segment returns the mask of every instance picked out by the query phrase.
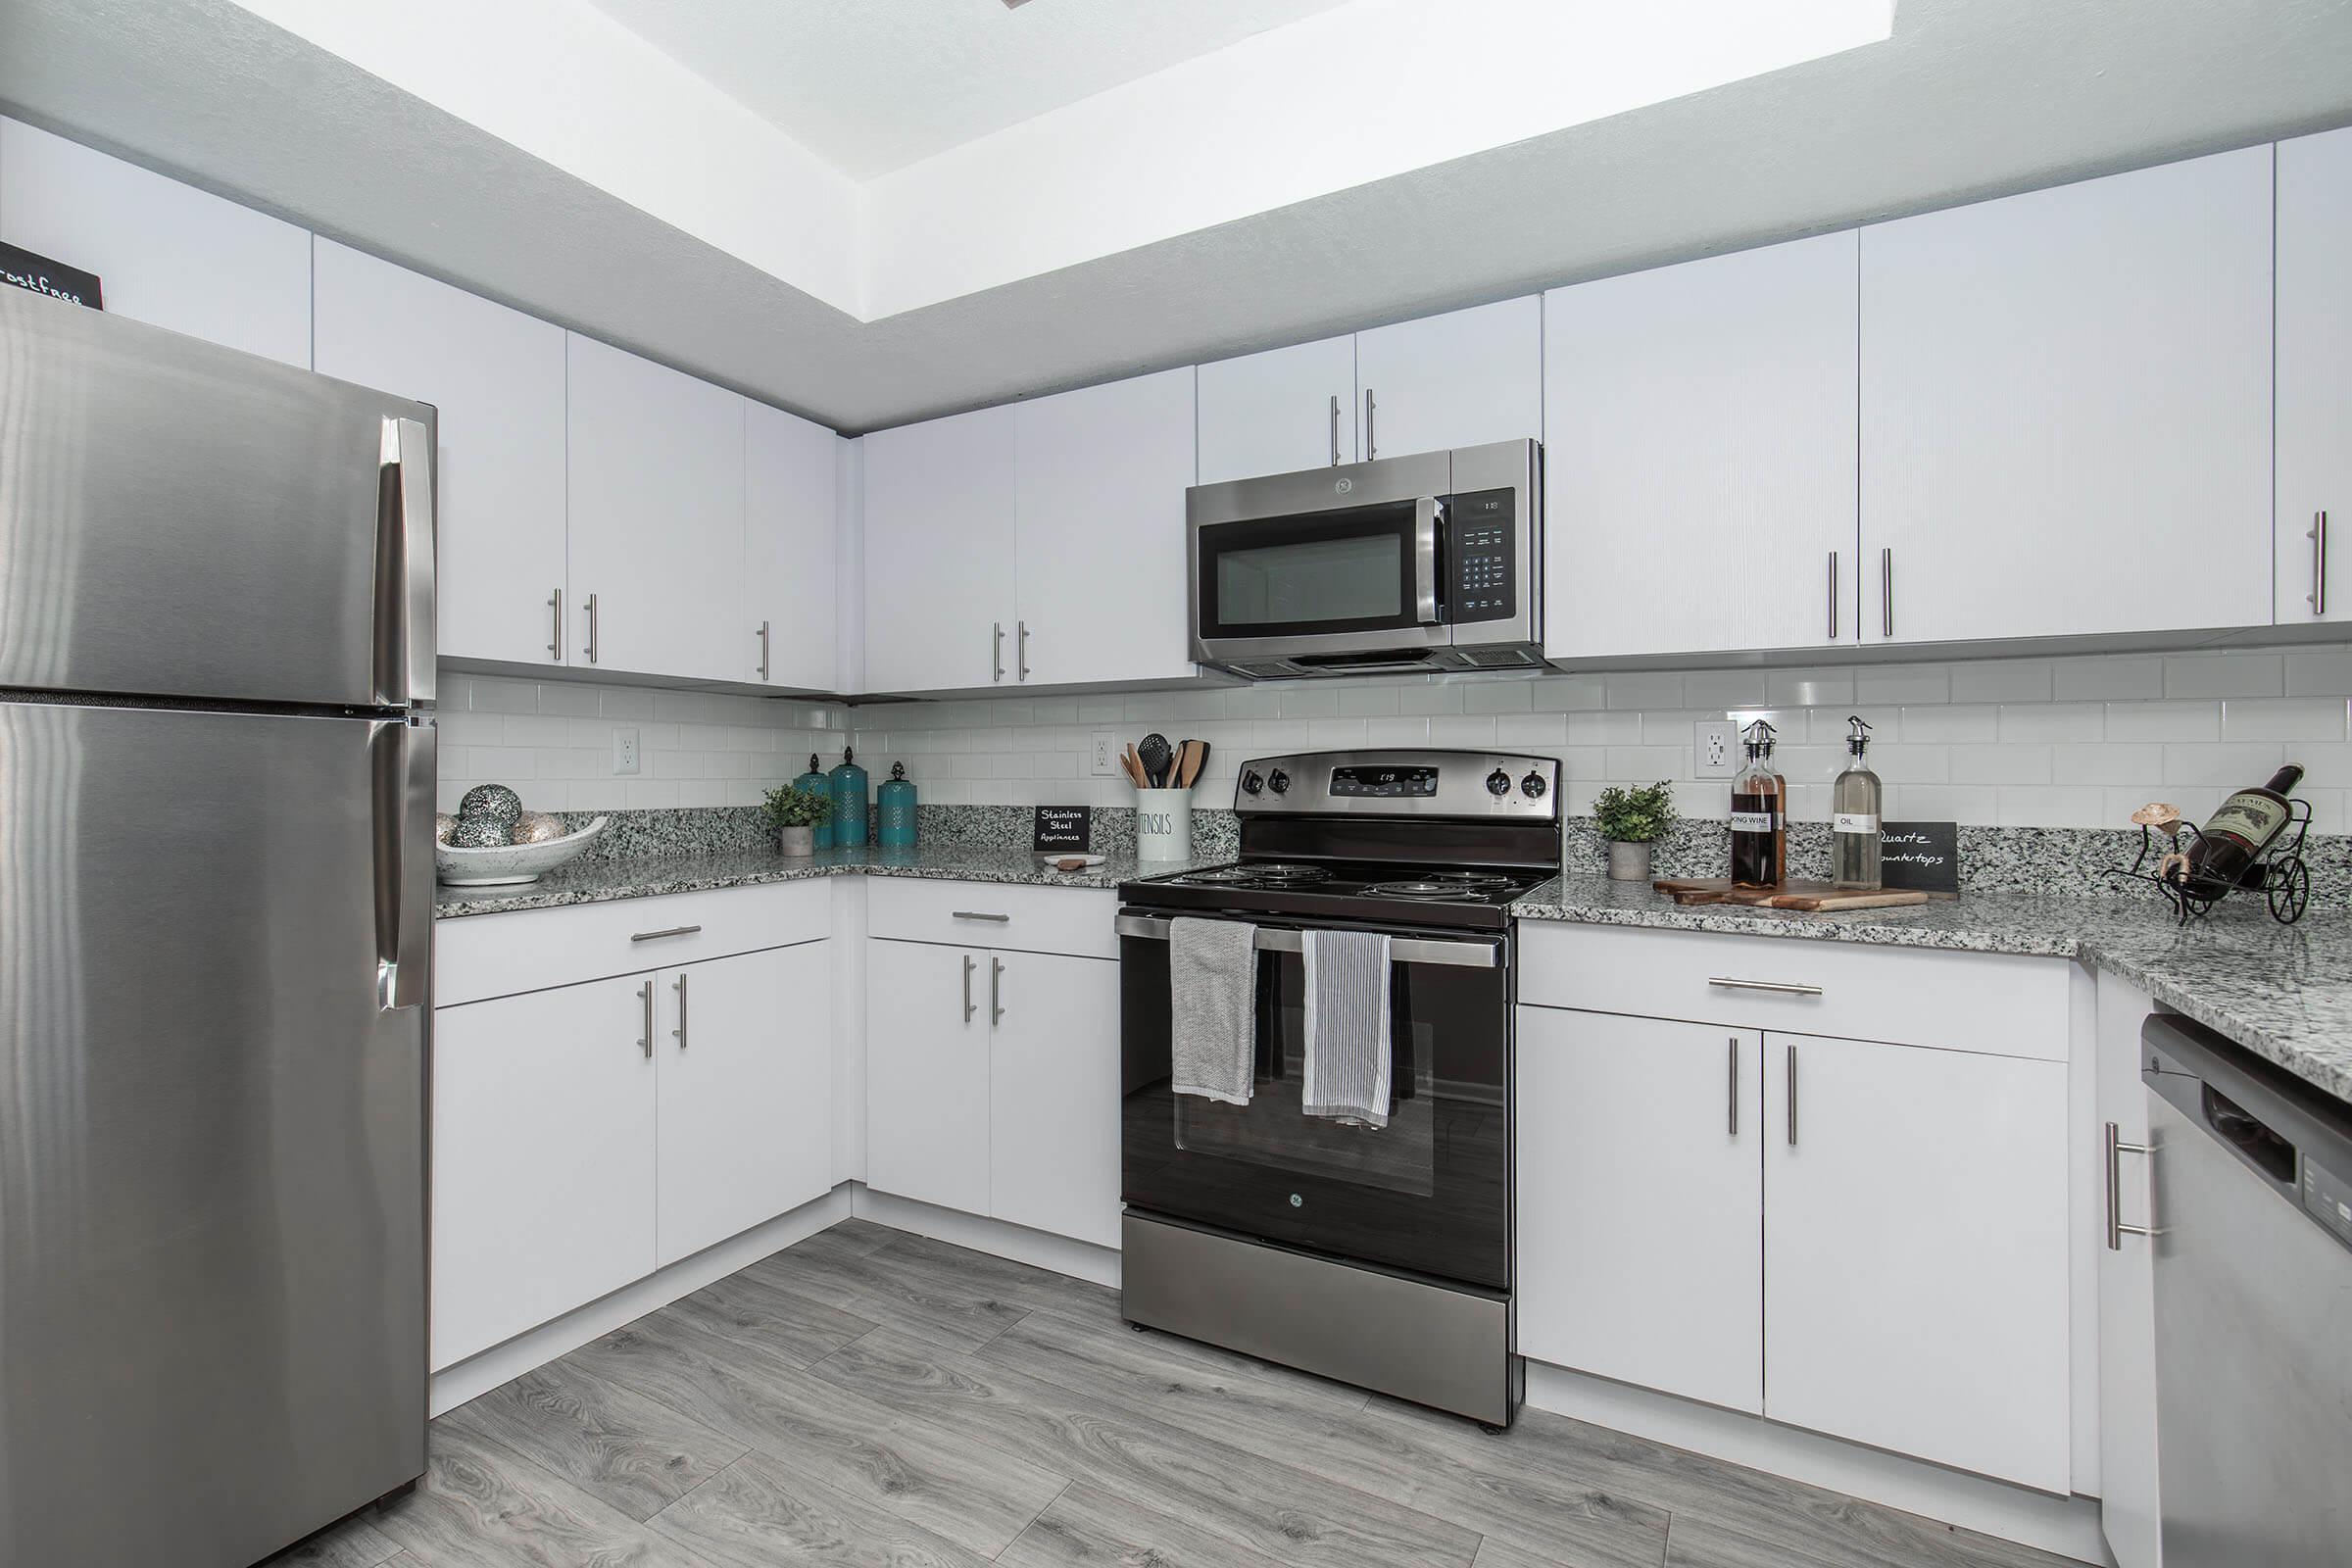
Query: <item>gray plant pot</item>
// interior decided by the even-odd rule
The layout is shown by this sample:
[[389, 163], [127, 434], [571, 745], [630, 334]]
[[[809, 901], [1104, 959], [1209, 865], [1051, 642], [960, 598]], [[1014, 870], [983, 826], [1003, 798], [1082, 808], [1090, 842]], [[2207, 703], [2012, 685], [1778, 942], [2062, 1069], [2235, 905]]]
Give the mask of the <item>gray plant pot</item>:
[[782, 856], [789, 858], [806, 858], [813, 855], [813, 829], [809, 826], [784, 826], [778, 829], [779, 851]]
[[1645, 882], [1651, 880], [1652, 845], [1646, 842], [1637, 843], [1612, 841], [1609, 846], [1609, 877], [1614, 880], [1633, 882]]

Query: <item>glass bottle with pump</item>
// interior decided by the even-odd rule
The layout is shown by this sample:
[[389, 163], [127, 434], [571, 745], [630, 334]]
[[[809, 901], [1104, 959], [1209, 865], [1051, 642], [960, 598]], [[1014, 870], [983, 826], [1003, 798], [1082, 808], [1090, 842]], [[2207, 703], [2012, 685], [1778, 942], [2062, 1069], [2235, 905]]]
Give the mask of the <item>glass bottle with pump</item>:
[[1732, 858], [1731, 879], [1737, 886], [1777, 887], [1785, 878], [1786, 783], [1770, 764], [1774, 729], [1766, 720], [1758, 719], [1747, 727], [1744, 740], [1746, 762], [1734, 784], [1731, 822]]
[[1882, 886], [1882, 780], [1866, 765], [1865, 757], [1871, 726], [1857, 715], [1849, 717], [1848, 747], [1853, 761], [1834, 782], [1833, 883], [1840, 889], [1876, 890]]

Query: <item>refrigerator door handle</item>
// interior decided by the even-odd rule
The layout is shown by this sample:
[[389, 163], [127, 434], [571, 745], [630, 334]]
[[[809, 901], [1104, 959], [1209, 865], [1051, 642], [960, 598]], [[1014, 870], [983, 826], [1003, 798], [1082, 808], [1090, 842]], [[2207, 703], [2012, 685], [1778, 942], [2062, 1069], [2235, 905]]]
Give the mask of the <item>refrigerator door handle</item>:
[[378, 1006], [387, 1012], [423, 1004], [429, 968], [434, 864], [431, 856], [411, 851], [431, 838], [435, 778], [435, 734], [431, 725], [401, 720], [376, 720], [370, 722], [370, 746]]
[[431, 431], [419, 420], [385, 417], [380, 448], [376, 578], [376, 680], [378, 700], [390, 707], [431, 703], [436, 699], [434, 599], [435, 588], [434, 475]]

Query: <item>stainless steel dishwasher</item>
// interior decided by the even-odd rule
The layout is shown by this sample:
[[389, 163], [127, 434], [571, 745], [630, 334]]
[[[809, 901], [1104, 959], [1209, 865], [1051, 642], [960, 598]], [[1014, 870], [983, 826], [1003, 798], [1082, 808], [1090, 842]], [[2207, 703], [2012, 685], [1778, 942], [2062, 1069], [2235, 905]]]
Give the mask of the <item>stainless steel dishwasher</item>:
[[2352, 1108], [2185, 1018], [2162, 1013], [2143, 1025], [2143, 1080], [2150, 1097], [2162, 1552], [2166, 1568], [2340, 1568], [2352, 1560], [2352, 1490], [2344, 1481], [2352, 1444]]

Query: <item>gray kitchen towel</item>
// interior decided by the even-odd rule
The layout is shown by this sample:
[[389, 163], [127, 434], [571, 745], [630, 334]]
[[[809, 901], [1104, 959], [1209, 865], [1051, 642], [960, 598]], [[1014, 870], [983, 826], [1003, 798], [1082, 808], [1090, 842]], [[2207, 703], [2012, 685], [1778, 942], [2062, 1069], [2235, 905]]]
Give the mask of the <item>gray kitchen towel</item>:
[[1387, 1127], [1392, 1089], [1390, 942], [1386, 935], [1366, 932], [1311, 930], [1303, 933], [1305, 1033], [1302, 1109], [1306, 1114], [1354, 1122], [1376, 1129]]
[[1169, 968], [1171, 991], [1172, 1083], [1173, 1092], [1239, 1105], [1250, 1104], [1254, 1085], [1255, 1047], [1255, 926], [1241, 921], [1177, 917], [1171, 920]]

